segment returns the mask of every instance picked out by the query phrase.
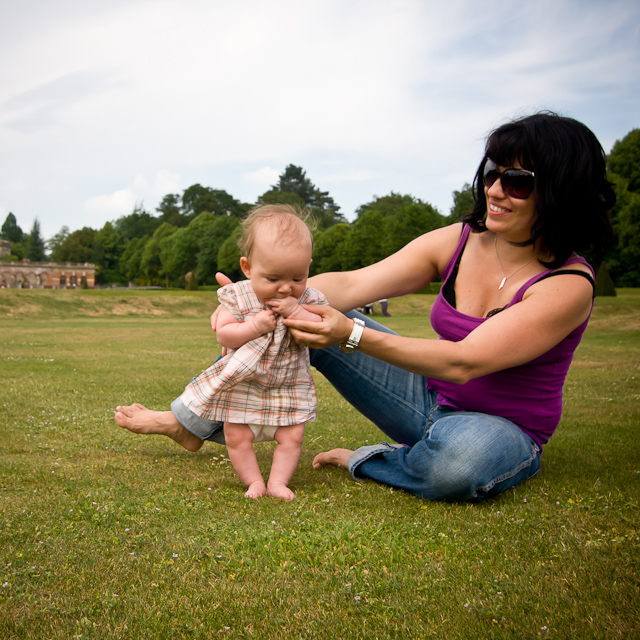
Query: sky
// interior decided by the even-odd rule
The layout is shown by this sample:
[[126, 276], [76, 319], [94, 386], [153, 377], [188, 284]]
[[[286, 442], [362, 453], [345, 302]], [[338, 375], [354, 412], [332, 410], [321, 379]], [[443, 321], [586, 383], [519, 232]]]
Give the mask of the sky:
[[452, 192], [473, 179], [488, 132], [512, 118], [547, 109], [578, 119], [594, 131], [606, 152], [640, 123], [640, 7], [638, 0], [495, 0], [489, 4], [471, 0], [65, 0], [0, 0], [0, 225], [11, 211], [25, 233], [39, 220], [42, 237], [50, 238], [66, 225], [71, 232], [86, 226], [98, 229], [141, 206], [152, 213], [166, 194], [179, 193], [193, 184], [224, 190], [240, 201], [252, 203], [275, 183], [288, 164], [300, 165], [317, 188], [328, 192], [350, 221], [358, 207], [393, 192], [413, 195], [447, 215], [452, 205]]

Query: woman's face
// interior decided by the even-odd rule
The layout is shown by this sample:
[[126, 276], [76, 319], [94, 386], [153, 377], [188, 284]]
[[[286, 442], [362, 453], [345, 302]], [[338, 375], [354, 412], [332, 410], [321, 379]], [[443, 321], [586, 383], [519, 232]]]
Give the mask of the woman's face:
[[[487, 207], [486, 228], [504, 237], [511, 242], [524, 242], [530, 238], [531, 229], [537, 217], [534, 195], [533, 191], [526, 199], [520, 199], [510, 196], [503, 191], [500, 178], [490, 187], [484, 186]], [[524, 168], [517, 162], [509, 166], [497, 165], [498, 171], [502, 172], [509, 168], [520, 169]]]

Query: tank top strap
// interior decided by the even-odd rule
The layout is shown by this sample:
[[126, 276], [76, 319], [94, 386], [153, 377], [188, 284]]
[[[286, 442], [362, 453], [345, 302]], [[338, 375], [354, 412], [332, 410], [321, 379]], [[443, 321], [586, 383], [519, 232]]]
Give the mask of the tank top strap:
[[569, 259], [557, 269], [548, 269], [534, 276], [521, 286], [510, 303], [511, 304], [522, 301], [523, 296], [527, 289], [541, 280], [546, 278], [562, 269], [571, 265], [578, 264], [586, 265], [590, 270], [594, 278], [595, 276], [593, 269], [586, 259], [585, 259], [580, 256], [576, 256]]
[[459, 241], [453, 254], [443, 272], [442, 276], [443, 282], [446, 282], [454, 267], [456, 266], [465, 247], [470, 231], [470, 226], [464, 223]]

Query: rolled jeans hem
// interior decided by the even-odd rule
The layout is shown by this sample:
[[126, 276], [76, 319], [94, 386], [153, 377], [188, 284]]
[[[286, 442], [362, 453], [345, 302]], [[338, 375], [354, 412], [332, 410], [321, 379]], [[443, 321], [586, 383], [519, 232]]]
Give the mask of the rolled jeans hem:
[[180, 397], [177, 397], [171, 404], [171, 411], [180, 424], [199, 439], [216, 442], [220, 444], [225, 444], [223, 428], [223, 422], [210, 420], [197, 415], [191, 411], [185, 406]]

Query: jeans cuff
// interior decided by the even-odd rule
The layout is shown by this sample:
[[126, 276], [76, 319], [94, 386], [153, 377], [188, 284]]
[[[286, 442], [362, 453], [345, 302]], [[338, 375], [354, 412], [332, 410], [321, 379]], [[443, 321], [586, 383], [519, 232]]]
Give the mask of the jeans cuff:
[[225, 444], [223, 429], [224, 425], [222, 421], [209, 420], [201, 417], [191, 411], [185, 406], [180, 397], [177, 397], [171, 404], [171, 410], [175, 417], [182, 426], [190, 432], [202, 440], [207, 440], [216, 442], [220, 444]]
[[364, 480], [364, 478], [359, 477], [356, 475], [357, 467], [364, 462], [373, 456], [400, 448], [405, 448], [407, 445], [395, 444], [390, 444], [386, 442], [381, 442], [381, 443], [358, 448], [350, 456], [347, 463], [347, 469], [355, 480]]

